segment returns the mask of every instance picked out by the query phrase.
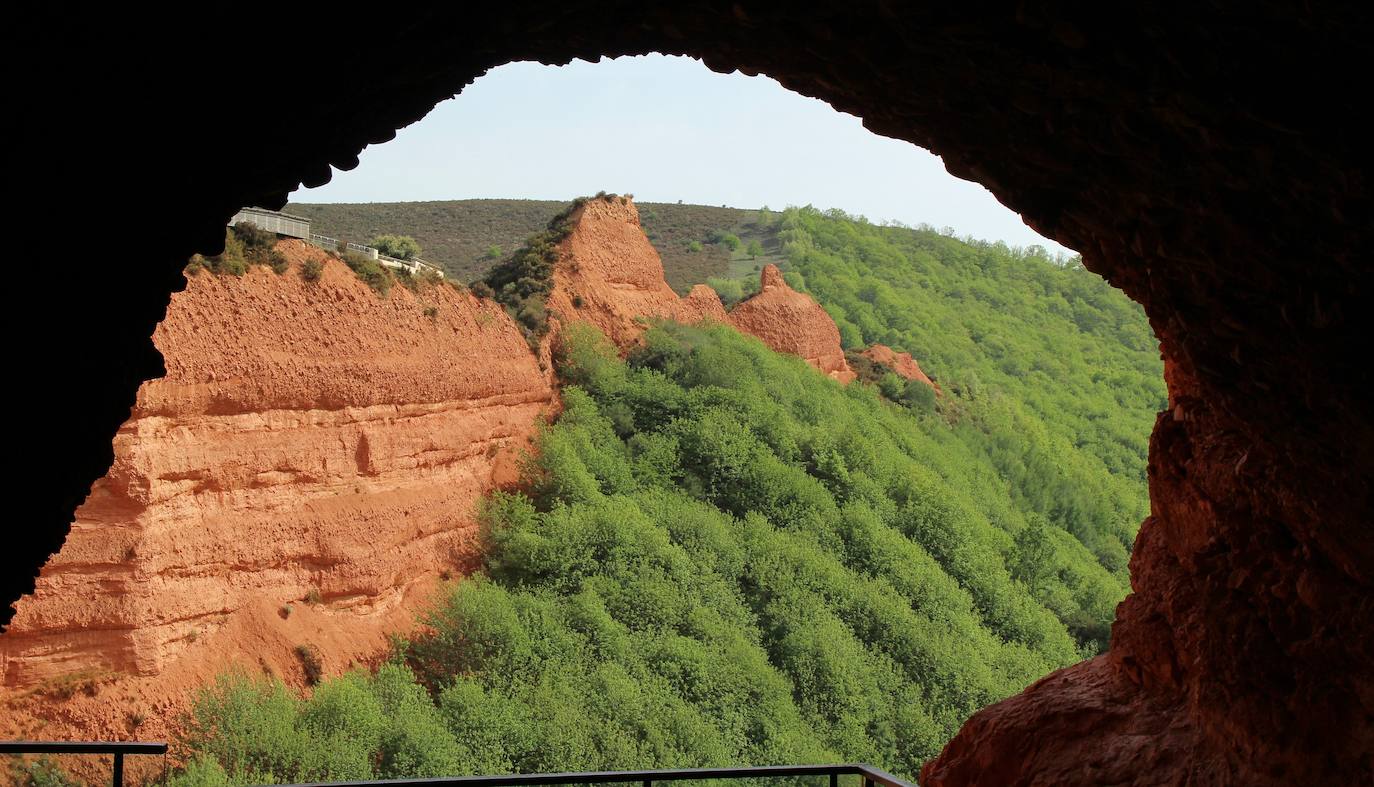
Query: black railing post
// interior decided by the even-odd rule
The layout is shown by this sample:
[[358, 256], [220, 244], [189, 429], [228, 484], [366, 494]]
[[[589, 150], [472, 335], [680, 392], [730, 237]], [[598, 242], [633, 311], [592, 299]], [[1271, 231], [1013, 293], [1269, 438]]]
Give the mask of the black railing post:
[[838, 772], [832, 771], [829, 776], [829, 783], [830, 787], [838, 787]]
[[644, 779], [642, 787], [652, 787], [652, 780], [650, 779]]
[[124, 781], [123, 777], [124, 755], [123, 751], [116, 751], [113, 756], [113, 783], [114, 787], [123, 787]]

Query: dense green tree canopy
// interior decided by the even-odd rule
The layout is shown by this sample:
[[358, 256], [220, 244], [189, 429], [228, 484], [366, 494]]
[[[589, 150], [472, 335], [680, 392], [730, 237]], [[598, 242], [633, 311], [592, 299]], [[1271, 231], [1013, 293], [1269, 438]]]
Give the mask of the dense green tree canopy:
[[382, 254], [401, 260], [411, 260], [417, 258], [422, 251], [418, 243], [413, 237], [391, 234], [381, 234], [372, 238], [369, 244], [375, 248]]
[[[231, 676], [201, 697], [188, 744], [195, 754], [181, 784], [858, 760], [912, 775], [975, 710], [1101, 648], [1124, 583], [1062, 524], [1038, 511], [1030, 494], [1016, 493], [987, 450], [1016, 417], [991, 401], [957, 398], [916, 407], [888, 402], [874, 385], [843, 386], [727, 327], [664, 325], [649, 331], [644, 346], [623, 360], [593, 328], [572, 325], [559, 364], [566, 409], [526, 465], [524, 493], [492, 495], [481, 511], [486, 574], [453, 582], [418, 634], [375, 674], [356, 672], [323, 683], [303, 701], [277, 683]], [[1132, 493], [1105, 485], [1107, 510], [1133, 510]], [[1051, 468], [1045, 477], [1070, 485], [1075, 476]]]

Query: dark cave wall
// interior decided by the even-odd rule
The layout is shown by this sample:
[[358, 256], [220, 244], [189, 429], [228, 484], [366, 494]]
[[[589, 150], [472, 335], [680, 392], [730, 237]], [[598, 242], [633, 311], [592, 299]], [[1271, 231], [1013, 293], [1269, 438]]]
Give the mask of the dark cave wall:
[[[11, 337], [21, 384], [11, 386], [11, 412], [22, 416], [5, 601], [30, 588], [36, 568], [60, 543], [76, 505], [109, 464], [111, 435], [127, 415], [138, 382], [162, 373], [150, 337], [189, 253], [218, 251], [224, 220], [243, 203], [279, 207], [294, 186], [327, 181], [330, 164], [350, 169], [363, 145], [385, 141], [491, 67], [523, 58], [552, 63], [650, 51], [695, 55], [715, 69], [762, 73], [857, 116], [873, 131], [931, 148], [955, 175], [979, 181], [1043, 233], [1083, 252], [1085, 263], [1145, 306], [1167, 356], [1172, 408], [1154, 429], [1150, 475], [1153, 509], [1132, 556], [1133, 595], [1119, 608], [1112, 649], [974, 717], [925, 775], [927, 783], [1270, 782], [1374, 776], [1373, 542], [1368, 525], [1374, 446], [1368, 344], [1373, 209], [1358, 77], [1371, 20], [1354, 6], [1316, 11], [1294, 4], [1210, 4], [1088, 17], [1056, 4], [1025, 4], [993, 14], [967, 6], [857, 3], [696, 2], [649, 8], [637, 3], [568, 1], [408, 12], [390, 9], [347, 20], [290, 8], [196, 19], [143, 18], [130, 10], [18, 21], [9, 52], [15, 183], [24, 207], [13, 229], [70, 261], [22, 285], [43, 306], [12, 313]], [[345, 43], [350, 31], [375, 31], [399, 57], [363, 56]], [[267, 76], [280, 77], [289, 90], [262, 90]]]

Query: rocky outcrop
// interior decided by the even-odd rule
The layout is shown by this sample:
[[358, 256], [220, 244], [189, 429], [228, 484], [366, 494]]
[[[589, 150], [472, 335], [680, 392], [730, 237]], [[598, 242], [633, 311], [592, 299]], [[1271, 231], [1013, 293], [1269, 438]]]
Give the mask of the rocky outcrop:
[[661, 259], [641, 228], [637, 207], [626, 197], [591, 198], [568, 217], [573, 228], [560, 245], [558, 261], [554, 268], [554, 287], [545, 304], [555, 326], [579, 320], [593, 324], [622, 349], [636, 342], [644, 330], [645, 318], [660, 317], [690, 324], [708, 319], [723, 322], [759, 338], [775, 351], [796, 355], [834, 379], [847, 383], [856, 377], [846, 362], [834, 320], [810, 297], [787, 286], [778, 268], [770, 264], [762, 270], [762, 290], [727, 313], [713, 288], [696, 284], [686, 298], [679, 298], [666, 284]]
[[736, 305], [729, 313], [729, 322], [743, 332], [756, 336], [773, 350], [798, 356], [823, 373], [843, 383], [851, 382], [856, 376], [845, 359], [838, 330], [833, 320], [824, 309], [809, 296], [798, 292], [786, 284], [780, 271], [775, 265], [769, 264], [761, 271], [761, 291]]
[[698, 284], [693, 287], [679, 305], [676, 318], [679, 322], [692, 323], [704, 320], [727, 321], [727, 313], [717, 292], [708, 285]]
[[[200, 273], [176, 296], [153, 338], [167, 361], [167, 375], [142, 385], [132, 415], [114, 438], [115, 464], [92, 488], [62, 549], [45, 565], [34, 593], [19, 600], [12, 626], [0, 639], [0, 673], [6, 686], [34, 686], [55, 675], [102, 671], [139, 676], [158, 675], [189, 656], [237, 652], [289, 662], [289, 648], [305, 639], [338, 645], [325, 655], [339, 667], [381, 645], [383, 632], [408, 627], [421, 592], [445, 572], [460, 572], [473, 553], [473, 504], [484, 491], [515, 478], [515, 455], [526, 446], [554, 393], [517, 329], [500, 307], [440, 284], [415, 293], [399, 286], [381, 298], [336, 260], [295, 240], [279, 244], [293, 265], [281, 276], [259, 266], [240, 277]], [[299, 273], [306, 259], [324, 263], [320, 281], [308, 284]], [[270, 629], [277, 648], [263, 648], [261, 638]], [[247, 641], [215, 641], [220, 631]]]
[[909, 353], [905, 352], [898, 353], [888, 346], [881, 344], [875, 344], [859, 354], [874, 362], [890, 369], [896, 374], [906, 380], [919, 380], [938, 392], [940, 388], [923, 372], [919, 365]]
[[617, 346], [626, 347], [644, 332], [645, 318], [660, 317], [692, 322], [691, 315], [709, 310], [703, 308], [704, 297], [699, 294], [689, 307], [666, 283], [660, 257], [642, 230], [637, 207], [628, 197], [589, 198], [568, 217], [572, 230], [560, 244], [558, 261], [554, 268], [554, 287], [546, 302], [548, 312], [562, 323], [581, 321], [595, 325]]

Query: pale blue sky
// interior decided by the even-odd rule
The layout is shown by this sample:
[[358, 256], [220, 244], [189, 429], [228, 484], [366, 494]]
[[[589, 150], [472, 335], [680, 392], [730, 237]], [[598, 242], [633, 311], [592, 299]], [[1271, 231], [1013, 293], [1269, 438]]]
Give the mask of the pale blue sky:
[[790, 204], [840, 208], [876, 221], [891, 220], [953, 227], [957, 233], [1021, 246], [1038, 243], [1053, 251], [1063, 248], [1039, 236], [981, 186], [948, 175], [938, 157], [909, 143], [880, 137], [864, 130], [858, 118], [786, 90], [771, 78], [716, 74], [693, 59], [653, 55], [555, 67], [516, 62], [493, 70], [419, 122], [399, 131], [394, 141], [366, 149], [356, 170], [336, 173], [332, 181], [321, 188], [297, 191], [291, 198], [299, 202], [380, 202], [482, 198], [568, 199], [602, 190], [634, 194], [638, 200], [779, 209]]

